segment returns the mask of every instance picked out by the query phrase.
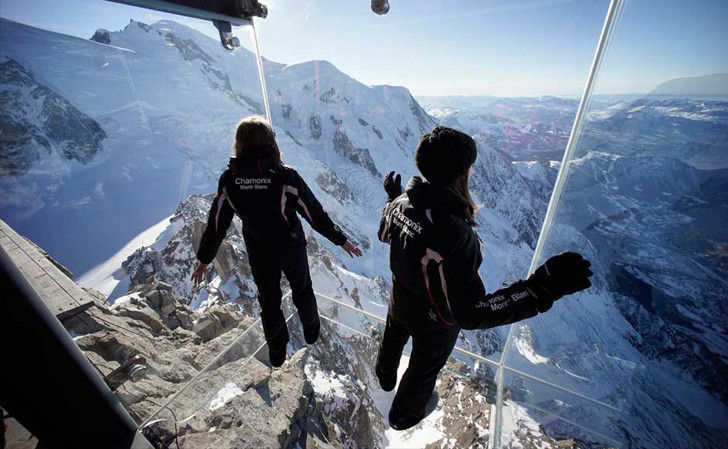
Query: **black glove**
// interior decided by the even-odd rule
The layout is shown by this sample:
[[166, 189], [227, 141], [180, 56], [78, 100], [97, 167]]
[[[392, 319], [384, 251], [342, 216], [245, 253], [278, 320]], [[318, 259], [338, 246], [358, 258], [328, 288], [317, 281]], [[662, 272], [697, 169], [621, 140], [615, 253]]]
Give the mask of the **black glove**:
[[388, 200], [392, 200], [396, 198], [402, 194], [401, 179], [401, 175], [397, 174], [395, 178], [395, 172], [391, 170], [386, 176], [384, 182], [384, 189], [388, 196]]
[[566, 295], [575, 293], [588, 288], [592, 285], [589, 279], [593, 274], [589, 268], [592, 264], [583, 258], [580, 254], [572, 252], [565, 252], [551, 258], [538, 268], [530, 278], [526, 281], [529, 288], [537, 298], [537, 308], [540, 312], [544, 312], [551, 308], [553, 302]]

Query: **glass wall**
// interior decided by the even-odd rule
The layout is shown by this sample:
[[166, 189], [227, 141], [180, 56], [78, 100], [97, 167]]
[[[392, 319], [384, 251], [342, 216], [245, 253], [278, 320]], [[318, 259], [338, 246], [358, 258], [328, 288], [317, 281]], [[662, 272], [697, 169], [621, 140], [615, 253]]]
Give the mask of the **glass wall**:
[[[514, 327], [505, 358], [507, 367], [553, 383], [580, 395], [525, 383], [526, 394], [504, 405], [503, 445], [509, 447], [507, 419], [523, 407], [542, 424], [549, 435], [618, 447], [717, 447], [726, 434], [728, 412], [721, 380], [726, 369], [725, 358], [726, 286], [724, 247], [728, 236], [724, 231], [728, 218], [724, 190], [728, 147], [727, 94], [726, 75], [712, 73], [728, 61], [724, 47], [711, 39], [707, 28], [691, 39], [683, 35], [692, 22], [709, 27], [711, 14], [725, 14], [725, 7], [708, 1], [653, 9], [649, 2], [631, 1], [625, 4], [596, 78], [592, 97], [586, 99], [584, 121], [571, 138], [572, 153], [567, 157], [549, 207], [554, 216], [544, 228], [536, 258], [537, 265], [564, 251], [578, 251], [592, 262], [593, 288], [559, 301], [551, 311]], [[644, 82], [643, 76], [661, 81], [646, 95], [620, 95], [618, 90]], [[692, 67], [687, 77], [671, 76], [676, 67]], [[515, 382], [518, 375], [506, 372], [504, 386]], [[650, 30], [643, 29], [645, 15], [652, 14]], [[710, 64], [696, 62], [705, 54], [710, 54]]]

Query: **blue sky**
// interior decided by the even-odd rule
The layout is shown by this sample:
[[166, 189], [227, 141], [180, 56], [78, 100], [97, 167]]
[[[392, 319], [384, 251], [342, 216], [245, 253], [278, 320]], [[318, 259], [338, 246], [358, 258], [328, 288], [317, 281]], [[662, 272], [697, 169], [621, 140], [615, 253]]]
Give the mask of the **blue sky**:
[[[608, 6], [609, 0], [462, 0], [458, 1], [390, 0], [391, 10], [387, 16], [377, 16], [369, 10], [369, 0], [266, 0], [271, 14], [259, 26], [263, 55], [279, 62], [292, 63], [315, 59], [327, 59], [346, 73], [367, 84], [405, 85], [418, 95], [573, 95], [581, 93]], [[662, 82], [673, 78], [728, 72], [728, 0], [628, 0], [606, 57], [595, 94], [647, 93]], [[36, 26], [87, 38], [98, 28], [121, 30], [131, 18], [149, 23], [170, 16], [99, 0], [1, 0], [0, 16]], [[212, 36], [216, 32], [208, 22], [177, 18]], [[245, 30], [239, 30], [244, 45], [250, 41]]]

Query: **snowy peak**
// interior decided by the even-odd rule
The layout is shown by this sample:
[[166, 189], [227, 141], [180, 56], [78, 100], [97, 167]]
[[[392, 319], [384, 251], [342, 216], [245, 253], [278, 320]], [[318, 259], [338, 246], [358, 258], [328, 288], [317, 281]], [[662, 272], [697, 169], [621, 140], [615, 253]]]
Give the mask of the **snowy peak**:
[[[418, 139], [421, 134], [434, 128], [435, 123], [416, 102], [407, 89], [399, 87], [383, 86], [367, 86], [342, 73], [331, 64], [324, 61], [312, 61], [283, 67], [280, 71], [266, 66], [266, 75], [271, 96], [271, 106], [274, 123], [279, 124], [300, 144], [315, 151], [331, 148], [345, 160], [357, 165], [376, 178], [383, 171], [380, 166], [399, 162], [389, 154], [392, 148], [398, 148], [407, 156], [412, 155]], [[324, 154], [318, 154], [319, 158], [324, 159]], [[300, 111], [314, 111], [304, 114]]]
[[31, 71], [13, 59], [8, 58], [0, 63], [0, 123], [2, 123], [3, 156], [0, 160], [0, 175], [15, 175], [27, 172], [40, 159], [49, 155], [68, 161], [74, 160], [83, 164], [90, 162], [98, 152], [102, 151], [102, 142], [107, 136], [99, 124], [79, 110], [67, 100], [45, 85], [37, 80]]

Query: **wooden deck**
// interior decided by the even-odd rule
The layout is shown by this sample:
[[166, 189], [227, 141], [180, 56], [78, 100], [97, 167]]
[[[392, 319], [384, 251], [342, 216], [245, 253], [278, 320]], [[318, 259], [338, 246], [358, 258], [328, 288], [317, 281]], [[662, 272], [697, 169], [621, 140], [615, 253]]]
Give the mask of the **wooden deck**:
[[95, 303], [93, 297], [75, 283], [50, 261], [34, 246], [8, 226], [4, 221], [0, 220], [0, 245], [22, 272], [35, 289], [50, 311], [54, 313], [59, 320], [76, 314], [88, 308]]

